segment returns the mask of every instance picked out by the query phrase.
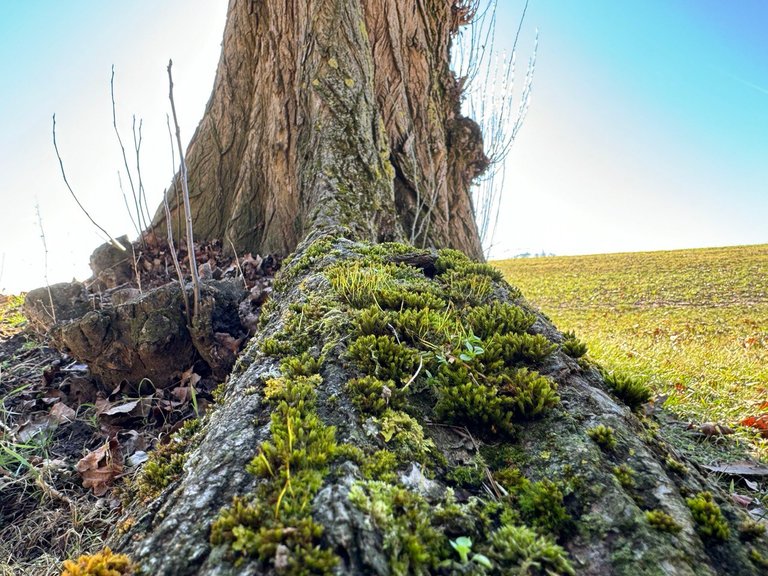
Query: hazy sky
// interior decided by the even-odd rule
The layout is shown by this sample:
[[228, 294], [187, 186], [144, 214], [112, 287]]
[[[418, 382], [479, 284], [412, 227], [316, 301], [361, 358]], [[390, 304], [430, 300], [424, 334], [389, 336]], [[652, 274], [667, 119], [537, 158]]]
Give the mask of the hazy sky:
[[[529, 115], [510, 156], [504, 200], [493, 256], [540, 250], [565, 254], [757, 243], [768, 242], [768, 34], [768, 2], [736, 0], [531, 0], [519, 47], [520, 76], [537, 28], [541, 37]], [[77, 208], [63, 184], [51, 142], [51, 114], [57, 114], [57, 138], [71, 184], [94, 218], [115, 235], [133, 233], [119, 190], [117, 172], [123, 164], [112, 127], [109, 81], [111, 65], [115, 64], [118, 123], [125, 143], [130, 144], [132, 113], [143, 119], [142, 173], [153, 211], [172, 172], [165, 115], [168, 109], [166, 64], [173, 57], [176, 99], [185, 141], [192, 135], [210, 95], [226, 11], [226, 0], [181, 0], [113, 2], [90, 0], [5, 0], [0, 3], [0, 225], [1, 290], [18, 291], [43, 284], [44, 252], [34, 206], [39, 205], [48, 247], [49, 282], [88, 277], [87, 255], [103, 240]], [[499, 38], [511, 43], [523, 0], [500, 0]]]

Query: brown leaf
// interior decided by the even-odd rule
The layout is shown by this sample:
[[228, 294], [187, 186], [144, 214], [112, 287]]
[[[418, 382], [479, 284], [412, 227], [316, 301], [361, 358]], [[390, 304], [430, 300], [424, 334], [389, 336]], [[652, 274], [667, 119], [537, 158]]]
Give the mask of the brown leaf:
[[238, 354], [239, 347], [242, 342], [242, 338], [236, 339], [228, 333], [216, 332], [214, 335], [215, 339], [219, 345], [230, 351], [233, 354]]
[[59, 424], [75, 421], [76, 415], [76, 411], [62, 402], [53, 405], [49, 413], [53, 421]]
[[735, 493], [730, 493], [730, 497], [734, 503], [742, 507], [747, 508], [753, 502], [753, 498]]
[[83, 487], [92, 489], [94, 496], [101, 496], [105, 494], [115, 477], [123, 471], [122, 457], [117, 439], [112, 437], [100, 447], [86, 455], [76, 464], [75, 468], [83, 480]]

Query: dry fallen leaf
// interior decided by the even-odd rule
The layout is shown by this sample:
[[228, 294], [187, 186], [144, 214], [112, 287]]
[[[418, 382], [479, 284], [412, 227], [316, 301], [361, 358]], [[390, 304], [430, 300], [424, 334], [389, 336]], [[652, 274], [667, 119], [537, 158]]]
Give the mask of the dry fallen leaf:
[[83, 479], [83, 487], [92, 489], [94, 496], [101, 496], [105, 494], [115, 477], [123, 471], [122, 457], [118, 441], [114, 437], [105, 442], [102, 446], [86, 455], [74, 466]]
[[736, 461], [728, 463], [713, 466], [707, 465], [703, 465], [704, 468], [714, 472], [728, 474], [738, 476], [768, 476], [768, 467], [752, 461]]
[[730, 496], [733, 502], [738, 505], [745, 508], [749, 507], [753, 500], [751, 497], [745, 496], [735, 493], [731, 493]]
[[58, 402], [52, 406], [49, 414], [53, 421], [59, 424], [71, 422], [75, 420], [76, 416], [76, 411], [62, 402]]

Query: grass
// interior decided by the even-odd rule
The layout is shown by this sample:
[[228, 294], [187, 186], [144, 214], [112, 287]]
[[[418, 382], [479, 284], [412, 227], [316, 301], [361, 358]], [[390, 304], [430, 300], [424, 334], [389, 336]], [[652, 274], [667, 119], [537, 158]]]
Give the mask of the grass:
[[0, 294], [0, 339], [8, 338], [21, 331], [26, 324], [26, 319], [22, 312], [22, 308], [25, 295], [8, 295]]
[[525, 296], [550, 317], [561, 330], [572, 330], [589, 345], [589, 357], [611, 371], [630, 372], [643, 378], [656, 394], [669, 394], [665, 407], [684, 419], [698, 423], [711, 422], [735, 427], [738, 436], [748, 439], [756, 455], [768, 459], [768, 439], [761, 438], [754, 429], [738, 425], [745, 418], [768, 414], [768, 245], [656, 252], [508, 260], [494, 263], [511, 283], [521, 289]]

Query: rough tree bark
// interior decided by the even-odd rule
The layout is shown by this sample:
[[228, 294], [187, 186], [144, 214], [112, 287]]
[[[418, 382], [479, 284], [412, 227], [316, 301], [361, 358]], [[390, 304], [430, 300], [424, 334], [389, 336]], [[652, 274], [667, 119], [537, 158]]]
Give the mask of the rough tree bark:
[[[340, 222], [371, 241], [406, 239], [419, 246], [455, 247], [480, 260], [482, 256], [468, 191], [470, 183], [487, 165], [477, 124], [460, 115], [460, 90], [448, 62], [451, 36], [470, 13], [462, 1], [438, 0], [350, 2], [333, 0], [307, 2], [231, 0], [214, 88], [204, 116], [190, 144], [187, 158], [195, 232], [198, 238], [231, 240], [238, 250], [287, 255], [309, 231], [326, 221]], [[164, 238], [165, 214], [161, 205], [151, 226]], [[179, 204], [171, 186], [168, 192], [176, 227]]]
[[[212, 97], [188, 153], [196, 232], [203, 237], [225, 236], [241, 249], [295, 254], [281, 273], [261, 330], [250, 342], [223, 387], [219, 403], [194, 436], [177, 444], [184, 468], [158, 461], [169, 477], [135, 499], [111, 540], [112, 547], [129, 555], [143, 573], [156, 575], [355, 574], [755, 574], [768, 549], [765, 538], [737, 528], [745, 515], [659, 437], [652, 422], [643, 422], [612, 395], [611, 388], [595, 368], [568, 356], [576, 348], [491, 270], [453, 253], [360, 242], [416, 239], [418, 245], [460, 248], [476, 259], [482, 258], [466, 186], [485, 163], [476, 126], [459, 115], [457, 85], [447, 66], [450, 37], [467, 14], [458, 0], [231, 0], [222, 56]], [[158, 483], [144, 474], [137, 482]]]

